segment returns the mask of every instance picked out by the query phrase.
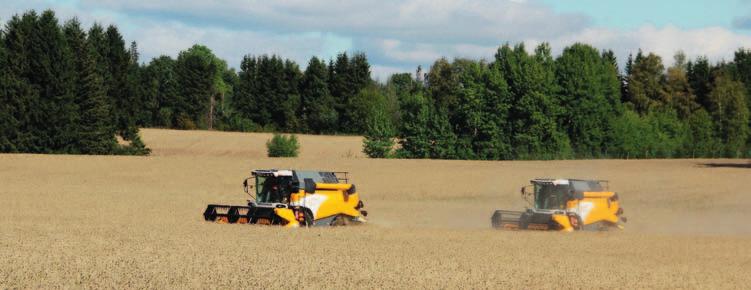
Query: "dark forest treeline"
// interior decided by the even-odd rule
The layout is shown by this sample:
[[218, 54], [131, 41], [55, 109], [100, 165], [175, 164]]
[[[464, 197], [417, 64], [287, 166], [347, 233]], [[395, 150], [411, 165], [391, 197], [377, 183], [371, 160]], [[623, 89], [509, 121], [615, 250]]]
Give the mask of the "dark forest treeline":
[[[85, 32], [74, 19], [61, 25], [50, 10], [39, 15], [31, 11], [9, 20], [0, 35], [0, 152], [23, 152], [107, 154], [143, 154], [148, 152], [138, 137], [138, 127], [248, 131], [277, 131], [323, 134], [365, 134], [364, 151], [374, 157], [477, 159], [651, 158], [700, 157], [741, 157], [750, 155], [749, 112], [751, 93], [751, 51], [738, 49], [732, 62], [711, 63], [705, 58], [690, 60], [678, 52], [673, 65], [666, 69], [660, 56], [639, 51], [621, 70], [612, 51], [600, 51], [586, 44], [569, 45], [558, 58], [552, 56], [550, 47], [545, 43], [529, 51], [522, 45], [500, 47], [492, 61], [438, 59], [427, 72], [395, 74], [382, 84], [372, 80], [366, 55], [341, 53], [332, 61], [312, 57], [303, 71], [297, 63], [277, 56], [245, 56], [237, 71], [200, 44], [179, 53], [176, 59], [164, 55], [141, 64], [135, 41], [127, 47], [117, 28], [95, 25]], [[127, 146], [117, 144], [116, 135], [131, 143]]]
[[[134, 49], [126, 50], [123, 38], [114, 26], [105, 28], [95, 25], [86, 33], [75, 18], [60, 25], [53, 12], [45, 11], [40, 15], [31, 11], [8, 21], [0, 37], [0, 139], [0, 152], [115, 154], [148, 154], [148, 150], [138, 137], [138, 128], [131, 117], [138, 109], [138, 103], [133, 92], [137, 87], [133, 85], [133, 72], [139, 70]], [[129, 145], [119, 145], [115, 136], [121, 136]]]
[[[423, 87], [421, 82], [412, 84], [416, 92], [402, 98], [400, 104], [402, 120], [397, 127], [401, 147], [395, 156], [420, 158], [475, 159], [645, 158], [708, 157], [741, 157], [749, 155], [749, 99], [751, 88], [751, 51], [741, 49], [737, 51], [733, 62], [712, 65], [704, 58], [688, 61], [683, 53], [676, 53], [674, 65], [665, 69], [660, 56], [640, 52], [626, 62], [625, 74], [620, 74], [615, 57], [611, 51], [600, 52], [587, 44], [575, 44], [564, 49], [561, 55], [554, 59], [547, 44], [541, 44], [531, 53], [521, 44], [514, 47], [507, 45], [500, 47], [491, 63], [459, 59], [450, 63], [443, 59], [436, 61], [430, 69]], [[380, 136], [384, 130], [374, 130], [371, 135]]]

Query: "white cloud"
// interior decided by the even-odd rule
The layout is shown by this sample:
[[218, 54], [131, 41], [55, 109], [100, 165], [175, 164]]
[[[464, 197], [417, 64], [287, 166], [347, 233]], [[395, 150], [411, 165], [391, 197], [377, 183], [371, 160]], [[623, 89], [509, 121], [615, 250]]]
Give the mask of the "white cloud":
[[751, 47], [751, 36], [736, 33], [722, 27], [711, 27], [696, 29], [683, 29], [673, 26], [668, 26], [659, 28], [651, 25], [645, 25], [633, 30], [616, 30], [601, 28], [590, 28], [549, 41], [558, 52], [566, 46], [578, 42], [590, 44], [601, 49], [612, 49], [623, 64], [629, 53], [635, 54], [640, 48], [645, 52], [652, 52], [661, 56], [666, 65], [672, 64], [673, 56], [677, 51], [682, 50], [691, 58], [702, 56], [708, 57], [711, 61], [732, 60], [733, 54], [739, 47]]
[[407, 41], [420, 41], [438, 43], [450, 43], [458, 41], [494, 43], [502, 39], [517, 39], [521, 37], [550, 37], [569, 31], [586, 27], [589, 19], [582, 15], [556, 13], [549, 8], [536, 2], [501, 0], [497, 1], [443, 0], [424, 0], [346, 1], [328, 0], [246, 1], [242, 0], [214, 1], [195, 0], [177, 1], [138, 0], [128, 1], [105, 0], [101, 1], [84, 0], [83, 2], [94, 7], [103, 7], [136, 13], [159, 13], [184, 16], [229, 25], [253, 25], [264, 29], [287, 32], [326, 31], [358, 37], [392, 38]]
[[391, 75], [398, 73], [414, 73], [416, 68], [395, 66], [371, 65], [371, 75], [374, 80], [382, 82], [386, 82]]
[[383, 80], [393, 72], [413, 72], [418, 64], [427, 69], [434, 60], [442, 56], [453, 58], [459, 57], [491, 60], [499, 44], [524, 41], [530, 47], [544, 41], [550, 42], [556, 55], [566, 46], [581, 41], [602, 49], [614, 49], [622, 64], [629, 53], [634, 53], [639, 49], [661, 55], [669, 66], [675, 52], [681, 48], [691, 57], [705, 55], [714, 61], [731, 59], [734, 51], [740, 46], [751, 47], [751, 36], [719, 27], [684, 29], [673, 26], [657, 27], [648, 24], [630, 31], [590, 26], [588, 16], [557, 13], [537, 0], [472, 1], [468, 0], [386, 0], [382, 1], [288, 0], [281, 1], [247, 0], [208, 1], [204, 0], [138, 0], [126, 1], [104, 0], [100, 1], [84, 0], [54, 4], [39, 0], [24, 1], [10, 1], [0, 8], [0, 20], [6, 20], [13, 14], [29, 9], [54, 8], [62, 20], [77, 15], [85, 26], [97, 22], [117, 24], [128, 41], [137, 40], [144, 60], [164, 54], [173, 56], [195, 43], [205, 44], [235, 68], [244, 54], [277, 54], [294, 60], [304, 67], [312, 55], [329, 58], [341, 50], [365, 52], [371, 60], [373, 75]]
[[233, 67], [238, 67], [242, 58], [246, 53], [255, 55], [266, 54], [270, 55], [274, 54], [289, 58], [304, 66], [312, 55], [322, 56], [327, 53], [326, 40], [334, 37], [317, 34], [291, 34], [279, 35], [270, 33], [247, 30], [230, 30], [214, 27], [204, 27], [200, 28], [186, 25], [178, 22], [160, 23], [153, 22], [143, 26], [136, 35], [142, 55], [152, 57], [165, 54], [175, 57], [179, 51], [184, 50], [195, 44], [203, 44], [210, 48], [214, 53], [223, 58]]
[[419, 43], [415, 44], [411, 43], [405, 45], [402, 41], [391, 39], [385, 39], [381, 40], [376, 40], [376, 44], [373, 46], [381, 51], [386, 58], [399, 62], [416, 63], [420, 63], [429, 62], [441, 57], [442, 55], [437, 50], [437, 48], [429, 44], [423, 44]]

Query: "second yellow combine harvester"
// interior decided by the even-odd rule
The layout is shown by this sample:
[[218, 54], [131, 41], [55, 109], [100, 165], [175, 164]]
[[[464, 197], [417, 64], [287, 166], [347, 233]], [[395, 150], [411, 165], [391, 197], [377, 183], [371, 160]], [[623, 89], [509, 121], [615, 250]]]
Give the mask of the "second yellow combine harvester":
[[608, 181], [596, 180], [558, 179], [533, 179], [530, 186], [526, 186], [521, 189], [522, 197], [531, 205], [524, 211], [496, 210], [491, 218], [491, 223], [494, 228], [530, 230], [556, 230], [563, 231], [586, 230], [605, 230], [613, 228], [623, 229], [621, 222], [626, 222], [619, 200], [618, 194], [608, 190]]
[[247, 206], [209, 204], [204, 212], [204, 220], [222, 223], [230, 223], [280, 225], [288, 227], [345, 225], [364, 223], [367, 212], [363, 210], [363, 204], [359, 197], [354, 184], [350, 184], [346, 172], [303, 171], [297, 170], [254, 170], [251, 177], [245, 180], [243, 184], [245, 192], [252, 196]]

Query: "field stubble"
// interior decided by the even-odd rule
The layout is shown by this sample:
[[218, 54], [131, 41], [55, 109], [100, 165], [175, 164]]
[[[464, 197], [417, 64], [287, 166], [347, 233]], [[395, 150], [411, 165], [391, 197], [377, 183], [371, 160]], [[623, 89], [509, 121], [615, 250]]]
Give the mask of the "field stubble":
[[[151, 157], [11, 155], [0, 155], [0, 262], [0, 288], [109, 287], [128, 288], [234, 288], [245, 287], [346, 288], [501, 288], [615, 287], [620, 288], [745, 288], [751, 281], [751, 230], [747, 184], [751, 170], [742, 166], [708, 166], [704, 164], [743, 164], [743, 160], [668, 160], [518, 161], [500, 162], [408, 160], [374, 160], [363, 158], [358, 137], [299, 136], [303, 149], [298, 159], [269, 159], [264, 157], [266, 134], [142, 130], [144, 139], [155, 151]], [[245, 197], [239, 185], [252, 169], [286, 167], [350, 171], [370, 212], [370, 224], [362, 227], [290, 230], [257, 226], [209, 224], [202, 221], [201, 212], [211, 202], [243, 204]], [[621, 196], [629, 221], [624, 232], [558, 234], [554, 233], [496, 231], [489, 229], [489, 217], [494, 208], [524, 208], [517, 190], [531, 178], [546, 176], [608, 179]]]

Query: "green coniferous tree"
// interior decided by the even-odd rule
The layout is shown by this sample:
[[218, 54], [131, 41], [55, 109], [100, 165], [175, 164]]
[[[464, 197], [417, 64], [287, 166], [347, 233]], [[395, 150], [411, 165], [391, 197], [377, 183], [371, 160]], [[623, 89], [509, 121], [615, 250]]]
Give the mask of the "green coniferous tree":
[[[130, 95], [131, 91], [129, 80], [130, 56], [125, 47], [125, 41], [115, 26], [109, 25], [104, 34], [104, 40], [107, 47], [104, 56], [106, 60], [109, 78], [107, 87], [110, 100], [115, 127], [118, 133], [126, 140], [130, 140], [136, 136], [137, 130], [134, 113], [136, 104], [135, 96]], [[95, 43], [95, 46], [101, 45]]]
[[78, 119], [78, 110], [75, 100], [74, 89], [75, 85], [73, 60], [74, 56], [70, 52], [65, 42], [65, 38], [55, 14], [50, 10], [46, 10], [40, 16], [31, 36], [30, 55], [31, 56], [28, 77], [31, 84], [39, 88], [40, 96], [40, 101], [36, 109], [40, 111], [44, 117], [42, 125], [34, 129], [41, 138], [41, 143], [43, 152], [75, 153]]
[[275, 118], [275, 122], [279, 128], [282, 128], [287, 131], [298, 131], [301, 126], [301, 120], [297, 114], [300, 106], [301, 106], [300, 85], [302, 78], [302, 73], [297, 64], [289, 60], [285, 60], [283, 66], [282, 81], [278, 89], [280, 98], [277, 102]]
[[137, 127], [149, 127], [153, 126], [153, 117], [152, 113], [158, 109], [158, 104], [156, 99], [151, 95], [146, 94], [144, 83], [145, 79], [145, 69], [139, 62], [140, 54], [136, 42], [132, 41], [127, 52], [129, 56], [128, 79], [127, 89], [131, 99], [135, 103], [130, 106], [133, 121]]
[[314, 56], [309, 62], [304, 74], [301, 86], [301, 96], [302, 98], [300, 115], [303, 116], [305, 124], [309, 131], [315, 133], [335, 133], [338, 117], [335, 107], [335, 101], [328, 88], [328, 69], [325, 61], [320, 60]]
[[8, 108], [10, 116], [6, 125], [11, 128], [5, 136], [13, 145], [2, 150], [20, 152], [30, 152], [39, 153], [48, 151], [42, 141], [42, 133], [36, 129], [44, 126], [45, 116], [39, 105], [39, 89], [30, 83], [29, 78], [31, 73], [31, 53], [32, 37], [39, 17], [33, 10], [20, 16], [13, 16], [7, 24], [4, 34], [3, 45], [5, 49], [5, 62], [0, 70], [5, 78], [4, 94], [7, 102], [3, 102]]
[[366, 55], [359, 53], [350, 58], [345, 52], [336, 56], [336, 61], [331, 64], [329, 70], [329, 90], [335, 101], [335, 107], [338, 117], [338, 131], [349, 133], [362, 133], [364, 128], [354, 123], [362, 120], [357, 120], [357, 116], [352, 114], [353, 113], [348, 107], [358, 95], [360, 91], [367, 88], [371, 84], [370, 75], [370, 67]]
[[633, 66], [633, 55], [630, 53], [628, 56], [624, 69], [624, 74], [620, 75], [621, 95], [621, 104], [631, 99], [630, 93], [628, 89], [628, 82]]
[[[95, 62], [97, 66], [97, 72], [102, 78], [103, 84], [109, 94], [109, 88], [112, 81], [112, 73], [110, 69], [110, 61], [108, 57], [110, 49], [109, 43], [103, 27], [96, 23], [88, 30], [87, 41], [88, 43], [93, 46], [94, 50], [97, 53]], [[112, 97], [108, 95], [108, 101], [111, 107], [114, 107], [114, 101]], [[111, 118], [115, 121], [114, 112]]]
[[5, 50], [5, 37], [4, 32], [0, 30], [0, 152], [16, 152], [18, 149], [15, 144], [19, 131], [19, 123], [14, 114], [14, 104], [12, 100], [15, 96], [11, 95], [11, 78], [10, 74], [11, 72], [8, 68]]
[[348, 127], [350, 121], [345, 115], [350, 98], [353, 97], [356, 92], [349, 81], [349, 75], [350, 71], [349, 58], [346, 52], [340, 54], [336, 56], [336, 61], [331, 64], [329, 70], [329, 90], [335, 101], [335, 107], [338, 118], [338, 122], [337, 131], [344, 132], [352, 132]]
[[258, 119], [268, 119], [271, 117], [259, 116], [261, 114], [268, 114], [268, 112], [266, 111], [254, 109], [258, 101], [256, 99], [258, 83], [257, 72], [258, 60], [254, 57], [247, 55], [243, 57], [238, 75], [238, 86], [232, 104], [234, 110], [237, 111], [241, 118], [252, 120], [258, 123]]
[[80, 75], [84, 68], [84, 59], [83, 54], [88, 54], [88, 49], [86, 48], [87, 42], [87, 36], [81, 27], [77, 18], [73, 18], [67, 21], [66, 21], [63, 27], [63, 32], [65, 37], [65, 41], [70, 53], [73, 55], [72, 60], [74, 67], [73, 81], [78, 85]]
[[713, 83], [712, 69], [707, 58], [705, 57], [700, 57], [694, 62], [690, 62], [687, 66], [687, 73], [688, 81], [695, 96], [697, 101], [705, 110], [710, 111], [710, 100], [709, 95], [712, 89]]
[[66, 42], [71, 54], [77, 56], [73, 59], [75, 88], [76, 103], [79, 107], [77, 114], [80, 118], [77, 126], [78, 130], [76, 140], [76, 151], [85, 154], [112, 154], [116, 145], [115, 132], [111, 122], [111, 113], [105, 90], [95, 62], [98, 57], [96, 52], [91, 44], [87, 42], [86, 33], [81, 29], [79, 21], [75, 18], [66, 22], [63, 28]]
[[602, 59], [603, 63], [600, 69], [602, 70], [601, 77], [601, 81], [603, 84], [603, 90], [605, 97], [608, 101], [611, 114], [616, 115], [622, 114], [623, 110], [622, 100], [623, 88], [622, 88], [624, 76], [620, 74], [617, 59], [613, 51], [611, 50], [607, 50], [602, 53]]
[[271, 130], [283, 130], [284, 120], [280, 113], [283, 113], [281, 106], [286, 97], [283, 91], [285, 83], [283, 80], [284, 68], [284, 61], [279, 57], [275, 55], [270, 57], [262, 55], [259, 59], [257, 74], [257, 86], [254, 98], [254, 109], [265, 112], [262, 118], [254, 120], [260, 124], [265, 126]]
[[189, 49], [180, 53], [175, 65], [175, 70], [180, 90], [180, 99], [175, 105], [175, 125], [180, 129], [208, 128], [210, 120], [209, 115], [212, 105], [212, 101], [220, 90], [220, 85], [218, 81], [221, 77], [220, 72], [223, 65], [217, 59], [207, 47], [199, 45], [195, 45]]
[[359, 91], [367, 87], [372, 83], [371, 78], [370, 65], [366, 55], [363, 53], [355, 53], [351, 58], [349, 62], [349, 69], [348, 82], [352, 88], [352, 92], [356, 94]]
[[746, 89], [746, 101], [750, 111], [751, 109], [751, 49], [740, 48], [736, 51], [734, 55], [734, 64], [735, 68], [734, 70], [735, 78], [743, 83]]
[[97, 58], [97, 53], [92, 45], [85, 44], [79, 55], [81, 63], [79, 95], [81, 123], [78, 141], [80, 152], [86, 154], [112, 154], [117, 144], [115, 137], [115, 129], [110, 122], [111, 120], [110, 116], [111, 112], [105, 89], [102, 83], [102, 78], [97, 72], [97, 68], [95, 62]]

